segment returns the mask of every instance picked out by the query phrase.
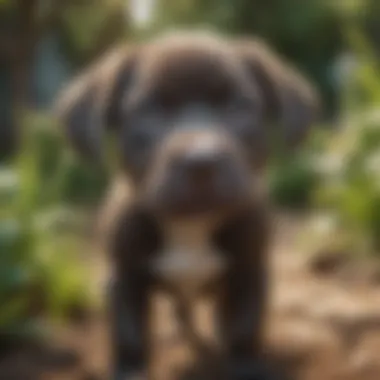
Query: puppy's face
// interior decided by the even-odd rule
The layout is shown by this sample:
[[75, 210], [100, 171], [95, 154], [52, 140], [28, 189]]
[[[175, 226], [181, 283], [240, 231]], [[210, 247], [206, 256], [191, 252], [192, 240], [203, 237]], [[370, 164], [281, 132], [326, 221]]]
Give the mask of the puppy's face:
[[228, 46], [212, 44], [203, 40], [168, 41], [151, 46], [142, 54], [140, 65], [136, 68], [132, 86], [122, 101], [120, 138], [121, 150], [124, 161], [136, 178], [141, 181], [142, 191], [149, 203], [166, 211], [195, 212], [211, 208], [230, 206], [236, 202], [241, 201], [247, 196], [250, 166], [261, 154], [265, 140], [262, 135], [265, 130], [262, 126], [263, 111], [257, 86], [251, 81], [241, 62]]
[[284, 137], [289, 145], [299, 142], [303, 137], [314, 116], [315, 98], [308, 84], [263, 45], [257, 42], [228, 41], [209, 35], [190, 35], [168, 36], [126, 51], [122, 49], [106, 57], [79, 77], [64, 93], [58, 104], [60, 113], [77, 148], [93, 157], [100, 157], [101, 131], [109, 126], [115, 129], [123, 165], [134, 181], [144, 202], [151, 208], [161, 212], [187, 214], [238, 207], [248, 199], [252, 182], [267, 157], [269, 124], [277, 117], [284, 130]]

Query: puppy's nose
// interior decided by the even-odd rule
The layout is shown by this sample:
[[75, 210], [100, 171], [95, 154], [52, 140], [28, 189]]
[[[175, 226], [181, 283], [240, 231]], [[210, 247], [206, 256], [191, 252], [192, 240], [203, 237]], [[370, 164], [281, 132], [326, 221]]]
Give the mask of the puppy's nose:
[[223, 160], [224, 155], [220, 151], [212, 150], [197, 150], [193, 151], [187, 152], [182, 159], [181, 165], [186, 173], [192, 177], [192, 178], [201, 180], [210, 178], [212, 176], [217, 172], [221, 165]]

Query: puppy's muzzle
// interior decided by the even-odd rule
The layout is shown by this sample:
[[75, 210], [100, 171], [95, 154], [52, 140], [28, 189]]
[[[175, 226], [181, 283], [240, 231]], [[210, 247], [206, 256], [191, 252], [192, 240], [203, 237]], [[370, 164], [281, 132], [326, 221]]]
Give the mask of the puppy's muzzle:
[[247, 198], [249, 190], [249, 170], [240, 154], [240, 150], [232, 138], [224, 134], [219, 130], [199, 130], [195, 131], [179, 131], [171, 134], [162, 145], [159, 153], [156, 158], [154, 168], [150, 176], [149, 187], [150, 201], [160, 209], [175, 213], [189, 214], [233, 208]]
[[210, 187], [210, 191], [213, 184], [216, 185], [215, 181], [217, 181], [219, 175], [223, 175], [223, 171], [228, 163], [229, 158], [227, 153], [222, 150], [217, 144], [213, 144], [204, 147], [201, 145], [205, 142], [201, 140], [195, 142], [194, 146], [188, 148], [190, 149], [176, 158], [174, 163], [177, 167], [177, 170], [181, 173], [176, 173], [187, 179], [190, 186]]

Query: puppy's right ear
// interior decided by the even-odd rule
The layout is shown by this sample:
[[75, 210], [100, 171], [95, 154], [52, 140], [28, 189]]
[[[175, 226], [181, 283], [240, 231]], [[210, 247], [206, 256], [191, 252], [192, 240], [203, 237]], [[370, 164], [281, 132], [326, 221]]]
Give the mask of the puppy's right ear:
[[74, 147], [82, 156], [93, 161], [102, 161], [103, 156], [102, 144], [103, 136], [106, 129], [117, 125], [120, 121], [120, 115], [121, 103], [131, 83], [132, 73], [136, 60], [136, 48], [119, 47], [101, 58], [86, 70], [73, 79], [63, 90], [57, 100], [53, 111], [58, 120], [62, 124], [67, 135]]
[[285, 147], [293, 150], [300, 146], [307, 136], [312, 127], [319, 121], [321, 114], [321, 105], [319, 95], [309, 79], [304, 76], [282, 57], [281, 57], [264, 42], [257, 39], [244, 39], [235, 42], [238, 54], [242, 59], [251, 74], [252, 79], [259, 87], [268, 121], [273, 121], [281, 127], [282, 131], [282, 138], [285, 143]]

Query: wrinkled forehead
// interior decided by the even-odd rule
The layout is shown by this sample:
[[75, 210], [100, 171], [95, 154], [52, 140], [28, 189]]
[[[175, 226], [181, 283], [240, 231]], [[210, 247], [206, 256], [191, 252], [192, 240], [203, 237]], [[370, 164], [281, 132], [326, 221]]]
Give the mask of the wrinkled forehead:
[[242, 64], [233, 53], [228, 44], [218, 41], [197, 38], [193, 39], [180, 39], [174, 40], [166, 40], [157, 42], [149, 47], [143, 56], [137, 72], [140, 84], [161, 95], [179, 91], [188, 95], [211, 92], [209, 95], [231, 91], [238, 85], [242, 85], [244, 81], [242, 75]]

